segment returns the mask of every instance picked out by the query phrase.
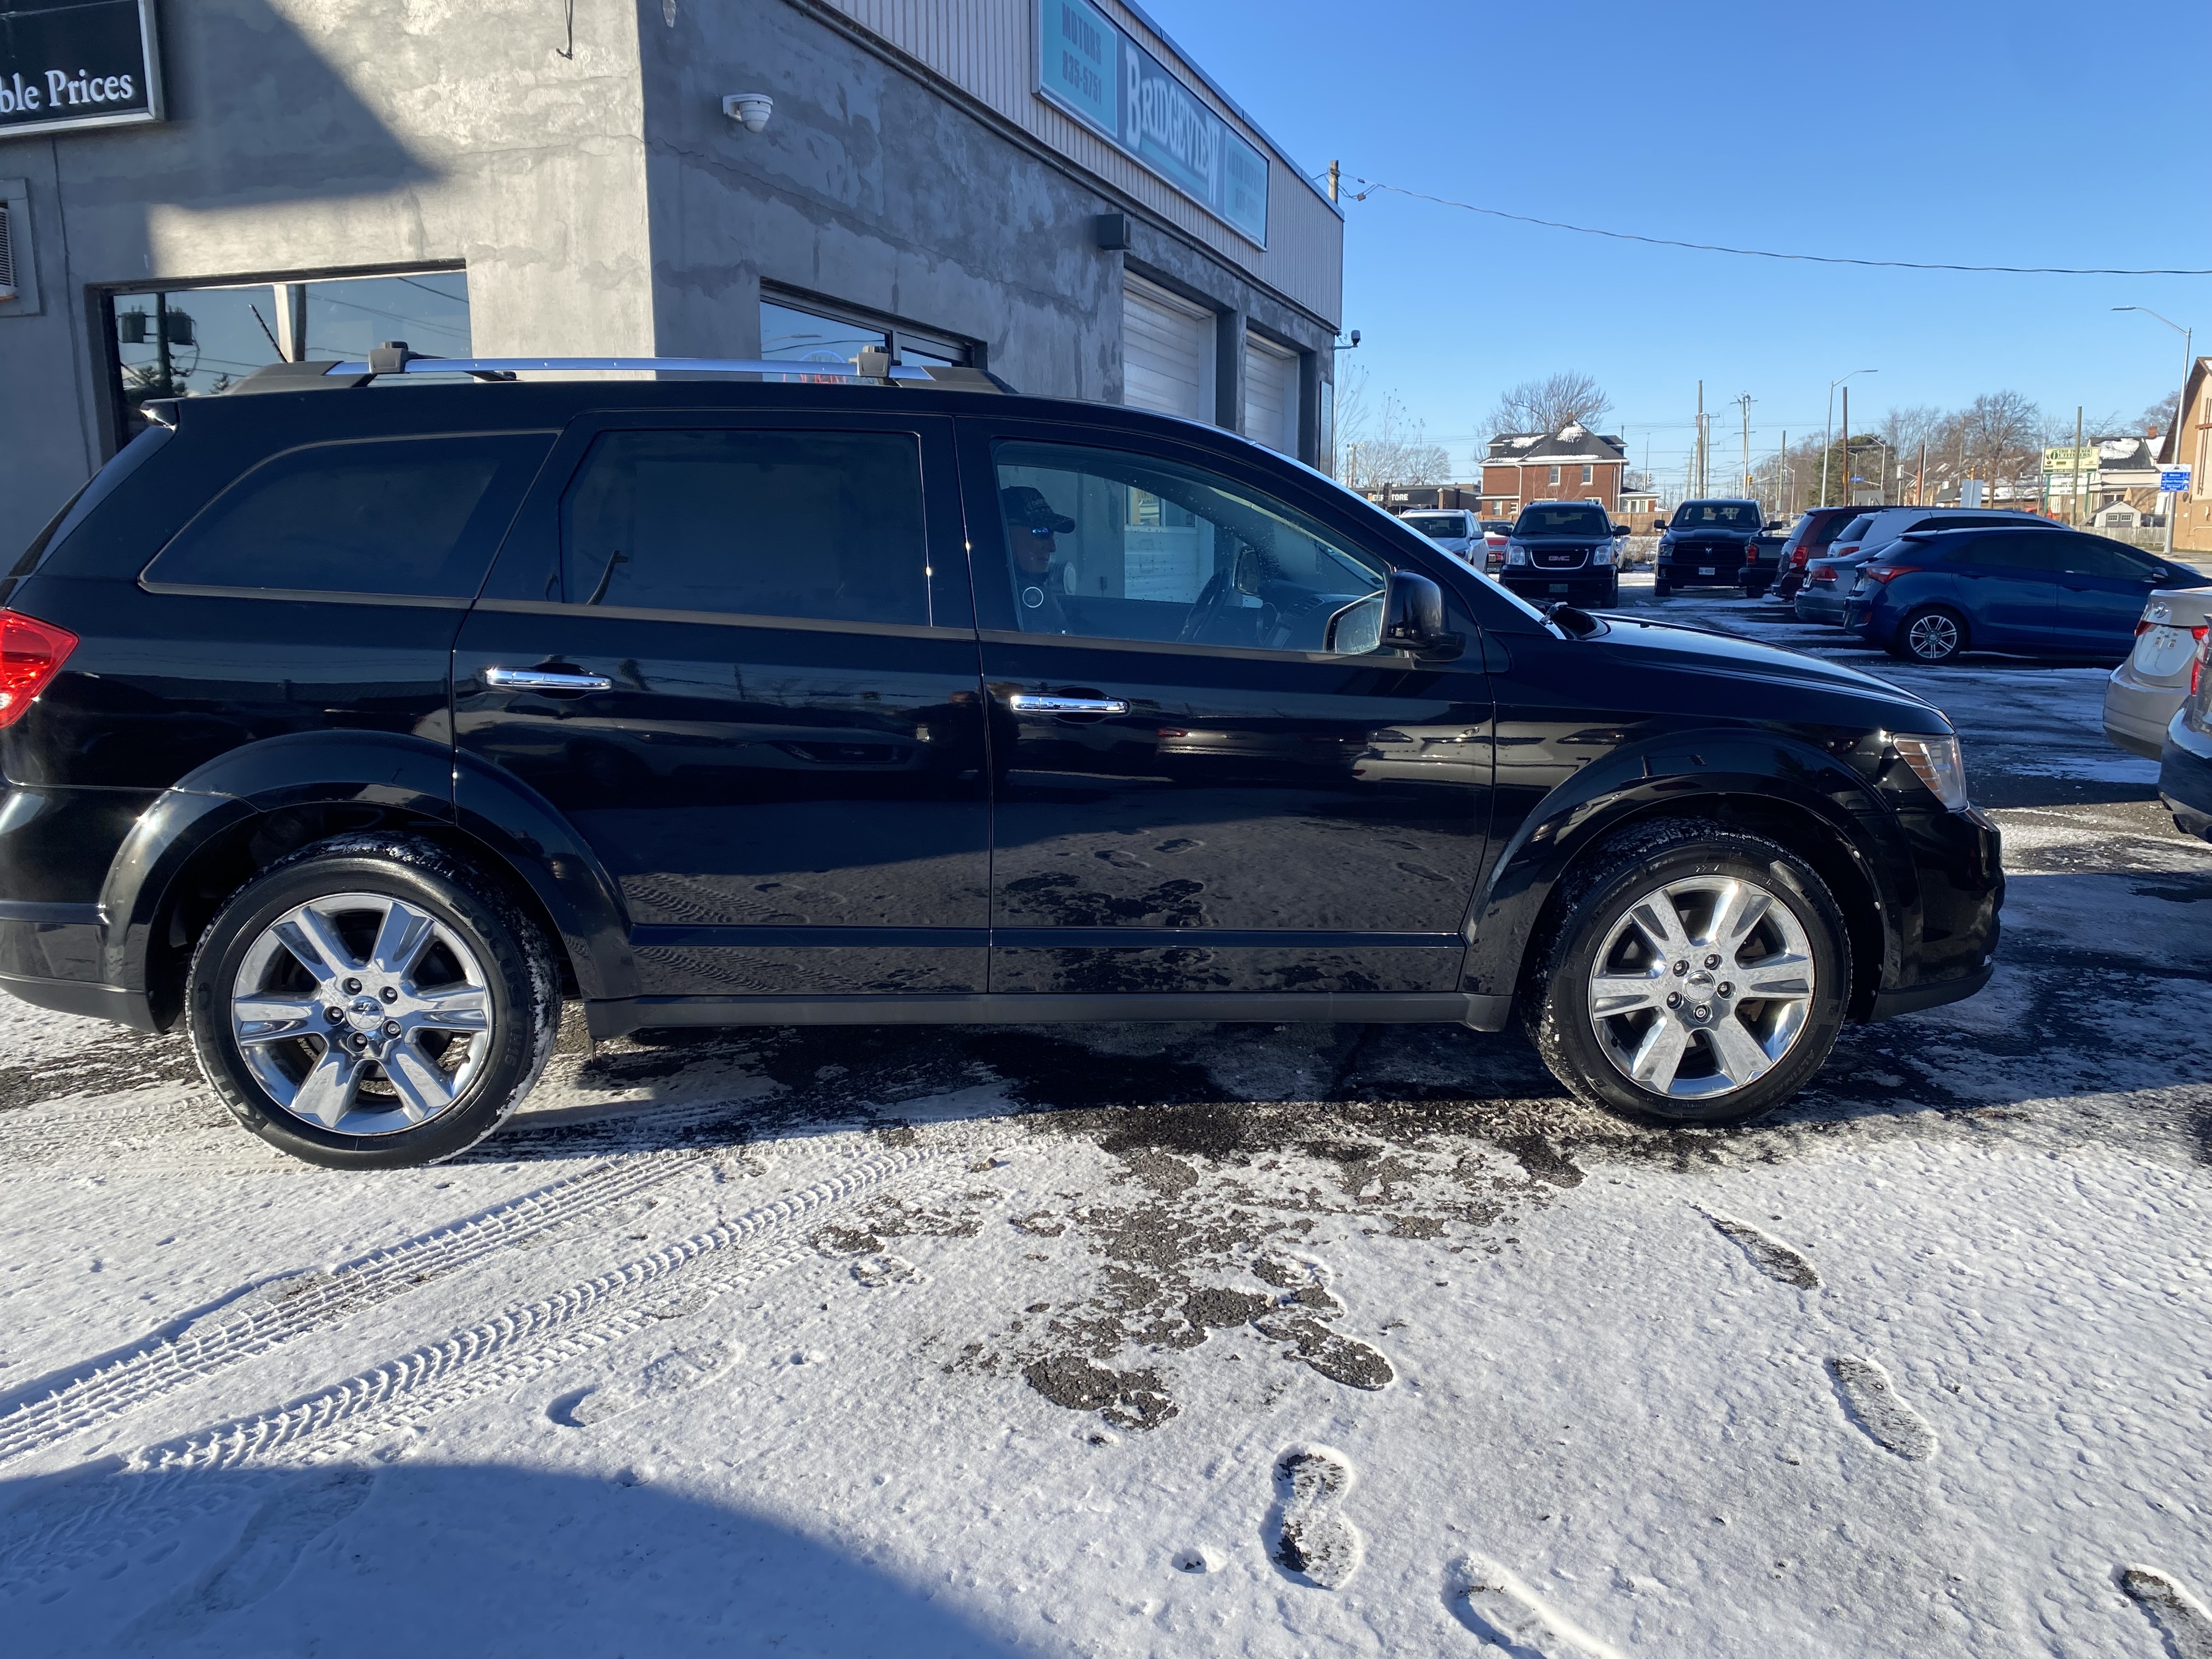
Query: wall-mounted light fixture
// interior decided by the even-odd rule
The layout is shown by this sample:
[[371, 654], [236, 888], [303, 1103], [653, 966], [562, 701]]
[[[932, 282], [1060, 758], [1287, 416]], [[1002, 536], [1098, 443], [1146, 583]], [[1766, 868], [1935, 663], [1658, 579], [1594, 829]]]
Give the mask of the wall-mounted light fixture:
[[725, 95], [721, 100], [722, 112], [726, 117], [738, 122], [750, 132], [759, 133], [768, 123], [773, 110], [773, 99], [764, 93], [744, 93]]

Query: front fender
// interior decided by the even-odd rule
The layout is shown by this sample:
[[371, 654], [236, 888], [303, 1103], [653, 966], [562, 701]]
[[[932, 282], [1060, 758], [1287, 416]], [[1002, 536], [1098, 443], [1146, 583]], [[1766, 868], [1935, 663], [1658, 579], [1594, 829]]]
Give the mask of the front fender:
[[[1847, 862], [1873, 896], [1880, 931], [1876, 985], [1894, 982], [1905, 945], [1902, 925], [1919, 897], [1902, 828], [1864, 779], [1840, 759], [1795, 736], [1737, 730], [1678, 732], [1621, 748], [1564, 780], [1525, 817], [1496, 858], [1471, 907], [1470, 944], [1462, 988], [1482, 994], [1513, 995], [1543, 909], [1558, 883], [1580, 857], [1633, 820], [1650, 816], [1705, 811], [1715, 816], [1790, 817], [1826, 836], [1830, 848], [1799, 849]], [[1836, 896], [1850, 916], [1854, 895], [1840, 890]]]

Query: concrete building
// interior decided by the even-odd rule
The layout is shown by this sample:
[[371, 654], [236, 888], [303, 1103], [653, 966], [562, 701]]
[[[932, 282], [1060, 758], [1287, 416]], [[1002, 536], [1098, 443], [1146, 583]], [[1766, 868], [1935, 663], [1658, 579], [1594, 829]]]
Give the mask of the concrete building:
[[[606, 0], [568, 7], [532, 0], [85, 0], [68, 15], [107, 19], [112, 44], [149, 19], [152, 49], [134, 72], [88, 36], [64, 66], [0, 62], [0, 546], [18, 547], [129, 433], [146, 397], [205, 392], [278, 357], [356, 356], [384, 338], [437, 354], [849, 357], [863, 344], [890, 344], [907, 360], [985, 366], [1024, 391], [1140, 404], [1222, 425], [1310, 460], [1324, 452], [1341, 285], [1342, 216], [1234, 101], [1126, 0]], [[35, 53], [39, 30], [0, 27], [0, 52]]]

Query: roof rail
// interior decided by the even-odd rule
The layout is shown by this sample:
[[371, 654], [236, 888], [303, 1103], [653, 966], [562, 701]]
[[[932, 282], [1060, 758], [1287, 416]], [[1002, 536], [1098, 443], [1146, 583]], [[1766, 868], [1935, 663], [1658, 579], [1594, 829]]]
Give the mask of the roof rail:
[[229, 390], [252, 392], [358, 386], [392, 374], [465, 374], [486, 381], [512, 381], [523, 374], [558, 375], [612, 373], [652, 373], [728, 375], [770, 375], [783, 379], [916, 385], [941, 389], [1012, 394], [1016, 389], [998, 376], [969, 367], [908, 367], [896, 363], [886, 351], [865, 349], [855, 361], [739, 360], [676, 357], [447, 358], [415, 354], [401, 341], [378, 346], [368, 359], [276, 363], [256, 370]]

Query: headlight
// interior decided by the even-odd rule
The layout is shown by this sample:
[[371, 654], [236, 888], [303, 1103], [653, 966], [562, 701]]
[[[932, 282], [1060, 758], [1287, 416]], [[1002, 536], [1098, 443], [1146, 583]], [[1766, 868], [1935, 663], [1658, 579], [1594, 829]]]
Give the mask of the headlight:
[[1523, 546], [1509, 541], [1506, 550], [1505, 562], [1508, 566], [1526, 566], [1528, 562], [1528, 552]]
[[1613, 563], [1613, 551], [1610, 545], [1597, 547], [1592, 553], [1592, 564], [1598, 566], [1609, 566]]
[[1895, 734], [1891, 740], [1899, 753], [1919, 779], [1948, 811], [1960, 811], [1968, 804], [1967, 784], [1959, 739], [1951, 734], [1939, 736]]

